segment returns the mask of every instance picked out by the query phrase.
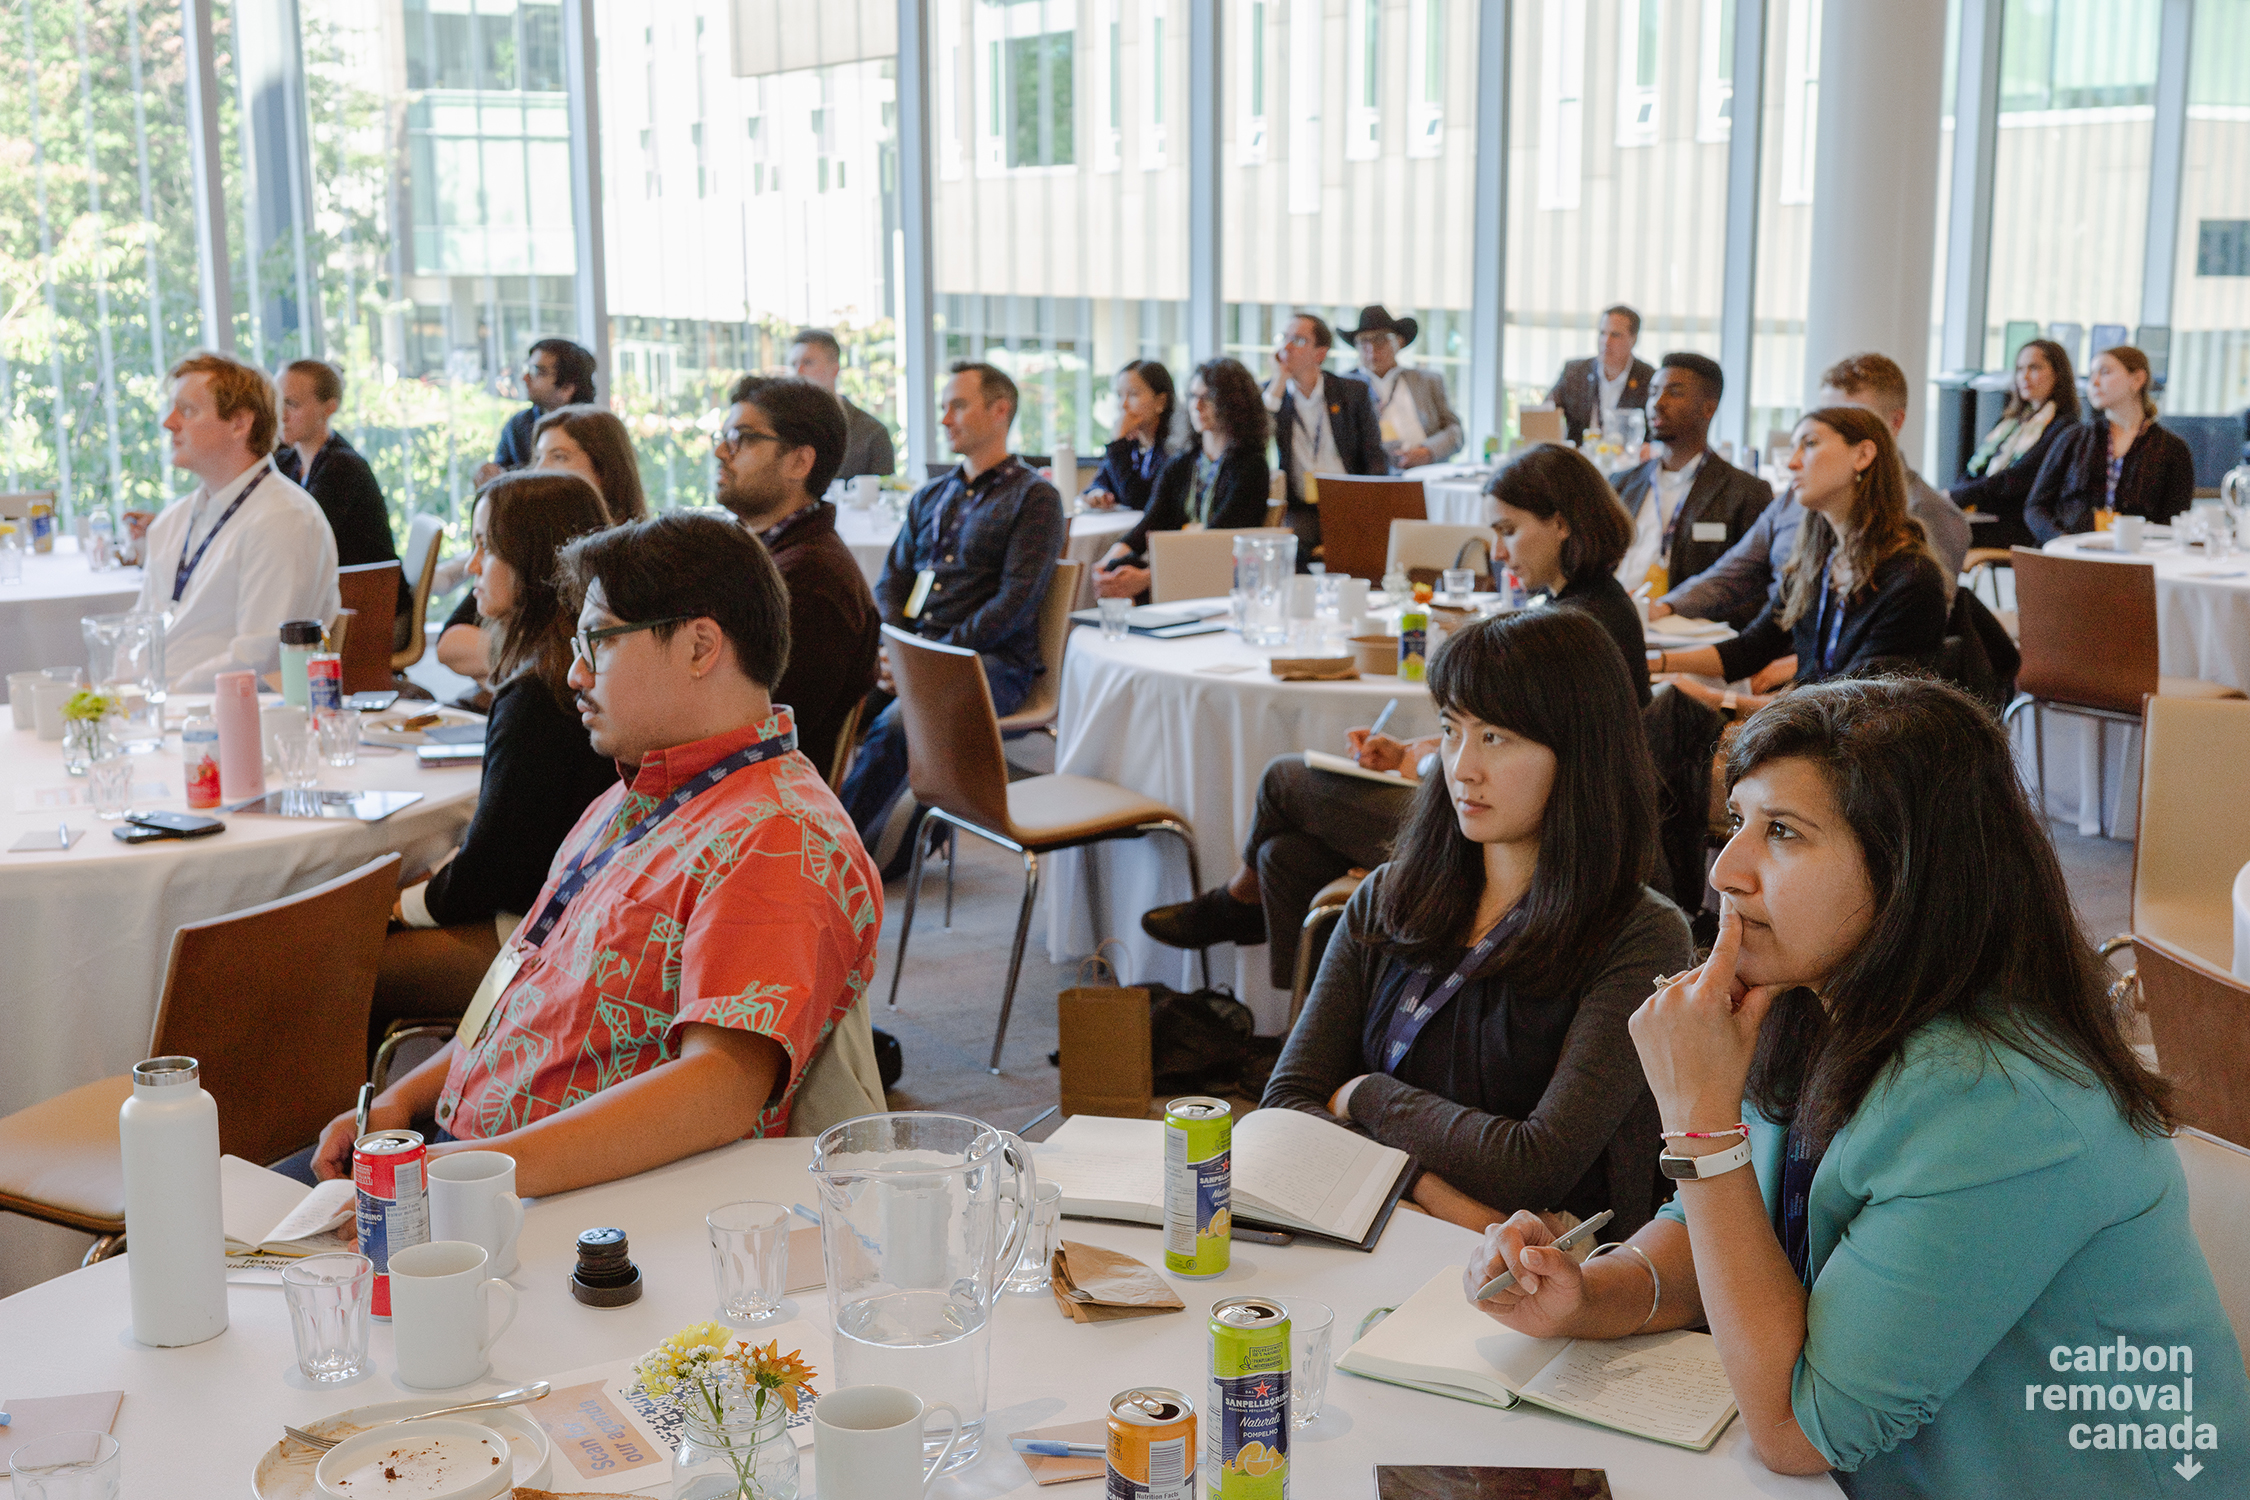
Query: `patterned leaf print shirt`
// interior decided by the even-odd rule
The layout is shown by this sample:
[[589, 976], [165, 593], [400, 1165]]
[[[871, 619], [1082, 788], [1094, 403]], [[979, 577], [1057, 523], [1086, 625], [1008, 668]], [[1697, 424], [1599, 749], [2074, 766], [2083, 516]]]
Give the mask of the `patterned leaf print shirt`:
[[[789, 1055], [787, 1080], [760, 1117], [752, 1136], [782, 1135], [803, 1071], [836, 1024], [864, 994], [873, 974], [881, 916], [881, 883], [851, 823], [809, 759], [794, 751], [741, 769], [686, 803], [596, 873], [536, 950], [519, 930], [520, 965], [479, 1039], [457, 1051], [437, 1107], [437, 1121], [457, 1139], [487, 1139], [523, 1127], [678, 1056], [680, 1025], [698, 1021], [768, 1036]], [[575, 860], [629, 830], [672, 790], [735, 751], [794, 728], [788, 710], [781, 707], [760, 724], [652, 754], [627, 781], [595, 800], [565, 839], [533, 911], [537, 913]]]

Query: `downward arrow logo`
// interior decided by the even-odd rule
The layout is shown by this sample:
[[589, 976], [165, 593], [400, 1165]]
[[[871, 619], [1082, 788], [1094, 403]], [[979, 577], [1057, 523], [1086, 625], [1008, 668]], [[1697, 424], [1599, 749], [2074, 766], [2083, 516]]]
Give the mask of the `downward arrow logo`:
[[2192, 1455], [2185, 1456], [2172, 1466], [2184, 1479], [2191, 1480], [2204, 1468]]

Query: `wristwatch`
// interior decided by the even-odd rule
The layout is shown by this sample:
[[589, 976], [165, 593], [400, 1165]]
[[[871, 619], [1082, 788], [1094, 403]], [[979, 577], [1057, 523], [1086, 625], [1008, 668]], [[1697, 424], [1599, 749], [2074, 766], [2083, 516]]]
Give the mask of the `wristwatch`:
[[1674, 1154], [1668, 1150], [1660, 1155], [1658, 1164], [1663, 1175], [1672, 1180], [1708, 1180], [1728, 1173], [1750, 1162], [1752, 1150], [1746, 1138], [1724, 1151], [1704, 1155], [1690, 1156]]
[[1739, 707], [1739, 699], [1737, 693], [1730, 689], [1722, 694], [1720, 707], [1723, 712], [1730, 714], [1735, 713]]

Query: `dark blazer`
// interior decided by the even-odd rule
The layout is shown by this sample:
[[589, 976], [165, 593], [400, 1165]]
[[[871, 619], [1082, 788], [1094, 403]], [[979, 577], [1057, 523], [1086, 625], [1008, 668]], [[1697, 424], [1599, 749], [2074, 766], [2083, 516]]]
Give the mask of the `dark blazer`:
[[[1327, 421], [1346, 472], [1358, 476], [1386, 476], [1389, 472], [1388, 456], [1381, 446], [1379, 423], [1368, 384], [1323, 370], [1322, 379]], [[1298, 569], [1303, 570], [1321, 539], [1317, 507], [1302, 501], [1302, 476], [1297, 473], [1293, 431], [1299, 394], [1293, 383], [1285, 381], [1281, 404], [1275, 416], [1275, 442], [1287, 497], [1287, 523], [1299, 536]]]
[[[336, 540], [339, 567], [347, 567], [399, 559], [383, 494], [372, 469], [342, 433], [332, 430], [326, 442], [315, 454], [308, 473], [301, 473], [298, 450], [285, 443], [274, 452], [275, 469], [305, 489], [322, 509]], [[401, 575], [399, 610], [403, 613], [411, 607], [412, 582]]]
[[1863, 584], [1843, 603], [1845, 613], [1833, 661], [1825, 672], [1819, 666], [1819, 611], [1811, 608], [1789, 629], [1777, 623], [1787, 593], [1773, 600], [1743, 633], [1716, 646], [1726, 680], [1744, 679], [1775, 660], [1794, 654], [1799, 662], [1794, 682], [1803, 685], [1855, 675], [1882, 661], [1937, 667], [1944, 645], [1948, 621], [1948, 602], [1942, 569], [1926, 551], [1918, 547], [1894, 555], [1877, 568], [1872, 584]]
[[845, 719], [875, 685], [881, 619], [870, 589], [850, 549], [835, 532], [836, 506], [824, 500], [793, 513], [761, 534], [788, 589], [790, 616], [789, 663], [771, 696], [792, 709], [800, 748], [824, 778], [829, 774]]
[[2025, 519], [2025, 506], [2045, 461], [2062, 435], [2077, 424], [2052, 419], [2033, 445], [1999, 473], [1980, 476], [1963, 475], [1955, 480], [1948, 492], [1954, 503], [1965, 511], [1994, 516], [1997, 520], [1972, 527], [1971, 540], [1973, 546], [1999, 548], [2036, 544]]
[[[1586, 428], [1599, 410], [1599, 360], [1595, 356], [1566, 361], [1546, 399], [1564, 414], [1567, 440], [1574, 444], [1580, 441]], [[1636, 357], [1631, 361], [1618, 408], [1645, 408], [1654, 368]]]
[[562, 706], [536, 676], [520, 674], [496, 688], [487, 725], [481, 785], [477, 804], [456, 856], [432, 876], [423, 893], [431, 917], [448, 926], [487, 920], [500, 911], [528, 915], [563, 841], [589, 803], [618, 782], [617, 763], [593, 750], [577, 712]]
[[1103, 463], [1089, 486], [1115, 496], [1120, 508], [1147, 512], [1163, 471], [1174, 456], [1161, 451], [1144, 449], [1138, 439], [1127, 437], [1111, 442], [1105, 447]]
[[863, 475], [890, 476], [896, 468], [894, 447], [888, 430], [880, 420], [839, 396], [846, 417], [847, 439], [844, 457], [836, 478], [849, 478]]
[[[1262, 447], [1236, 443], [1221, 460], [1209, 500], [1206, 526], [1214, 530], [1261, 527], [1269, 501], [1270, 473]], [[1199, 448], [1174, 455], [1157, 478], [1152, 499], [1140, 523], [1120, 540], [1132, 553], [1134, 566], [1144, 566], [1148, 532], [1179, 530], [1190, 518], [1188, 512]]]
[[[2107, 421], [2097, 413], [2093, 420], [2075, 425], [2051, 446], [2024, 504], [2024, 521], [2039, 545], [2059, 536], [2093, 530], [2093, 512], [2105, 503], [2109, 438]], [[2195, 485], [2192, 451], [2178, 435], [2153, 422], [2144, 428], [2124, 458], [2116, 495], [2116, 511], [2163, 523], [2191, 507]]]
[[[1707, 448], [1692, 484], [1674, 516], [1664, 551], [1668, 578], [1674, 586], [1697, 575], [1713, 565], [1734, 545], [1775, 499], [1767, 482], [1726, 462], [1717, 452]], [[1637, 518], [1642, 504], [1652, 503], [1650, 495], [1661, 459], [1652, 459], [1628, 474], [1619, 486], [1619, 497], [1628, 514]], [[1697, 527], [1723, 527], [1723, 536], [1697, 539]]]

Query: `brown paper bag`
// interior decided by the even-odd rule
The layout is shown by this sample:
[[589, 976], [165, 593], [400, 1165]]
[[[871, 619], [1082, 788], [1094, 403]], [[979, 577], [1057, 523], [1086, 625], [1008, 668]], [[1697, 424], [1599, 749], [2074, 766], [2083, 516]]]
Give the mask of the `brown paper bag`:
[[[1150, 999], [1146, 989], [1119, 985], [1114, 966], [1098, 954], [1081, 964], [1077, 986], [1062, 991], [1057, 998], [1060, 1069], [1060, 1103], [1063, 1114], [1146, 1118], [1154, 1098]], [[1096, 983], [1106, 974], [1108, 986]]]
[[1133, 1257], [1105, 1249], [1065, 1240], [1051, 1262], [1051, 1290], [1061, 1310], [1079, 1324], [1149, 1316], [1184, 1310], [1184, 1305], [1161, 1275]]

